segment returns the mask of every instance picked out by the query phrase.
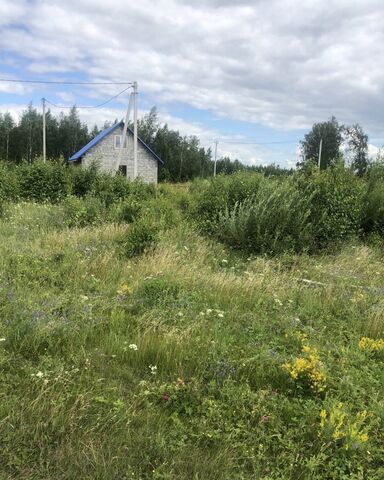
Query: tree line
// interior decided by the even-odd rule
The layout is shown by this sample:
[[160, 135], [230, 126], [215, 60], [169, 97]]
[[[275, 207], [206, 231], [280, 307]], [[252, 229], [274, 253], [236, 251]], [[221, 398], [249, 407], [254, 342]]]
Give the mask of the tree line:
[[[202, 147], [199, 140], [196, 136], [183, 136], [178, 131], [170, 129], [168, 125], [159, 123], [156, 107], [153, 107], [150, 112], [138, 120], [138, 133], [141, 139], [164, 160], [164, 166], [160, 168], [159, 177], [160, 181], [185, 182], [197, 177], [205, 178], [213, 175], [213, 162], [211, 149]], [[30, 163], [42, 156], [42, 146], [43, 124], [42, 114], [30, 104], [16, 123], [9, 113], [0, 114], [0, 159], [15, 163], [25, 162]], [[46, 113], [46, 138], [47, 158], [54, 160], [61, 159], [65, 161], [98, 134], [101, 130], [95, 125], [90, 131], [87, 125], [81, 122], [75, 105], [66, 114], [62, 113], [56, 118], [49, 109]], [[230, 174], [243, 170], [263, 172], [267, 175], [279, 175], [286, 174], [286, 170], [274, 165], [266, 166], [248, 166], [239, 161], [224, 157], [217, 160], [217, 174]], [[102, 129], [106, 128], [119, 121], [115, 118], [114, 122], [105, 122]]]
[[[197, 136], [182, 136], [178, 131], [170, 129], [168, 125], [159, 123], [156, 107], [153, 107], [150, 112], [138, 120], [138, 133], [141, 139], [163, 159], [164, 163], [159, 172], [159, 181], [184, 182], [197, 177], [205, 178], [213, 175], [214, 165], [211, 149], [202, 147]], [[297, 164], [298, 168], [305, 168], [312, 163], [319, 163], [320, 143], [322, 143], [320, 168], [325, 170], [335, 159], [348, 158], [352, 166], [359, 175], [364, 174], [368, 166], [368, 138], [359, 124], [350, 126], [340, 125], [333, 116], [329, 121], [314, 124], [311, 130], [301, 142], [302, 160]], [[0, 114], [0, 159], [16, 163], [26, 162], [31, 163], [42, 155], [42, 135], [43, 123], [42, 114], [30, 104], [20, 117], [19, 121], [15, 122], [9, 113]], [[48, 109], [46, 117], [47, 158], [54, 160], [61, 159], [65, 161], [100, 132], [96, 125], [90, 131], [86, 124], [81, 122], [75, 105], [66, 114], [62, 113], [56, 118]], [[230, 174], [240, 171], [254, 171], [263, 173], [268, 176], [277, 176], [290, 174], [294, 170], [288, 170], [275, 165], [263, 166], [247, 166], [238, 159], [232, 160], [226, 156], [217, 160], [217, 174]], [[103, 128], [110, 126], [112, 122], [105, 122]]]

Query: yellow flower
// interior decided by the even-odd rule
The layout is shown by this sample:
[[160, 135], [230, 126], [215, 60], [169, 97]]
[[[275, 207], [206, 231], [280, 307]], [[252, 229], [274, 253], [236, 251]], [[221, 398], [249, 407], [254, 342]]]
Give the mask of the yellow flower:
[[122, 284], [117, 292], [120, 295], [124, 295], [128, 296], [132, 294], [132, 289], [126, 284]]
[[375, 353], [384, 351], [384, 339], [379, 339], [375, 340], [367, 337], [362, 337], [364, 338], [361, 338], [358, 345], [361, 350], [366, 351], [369, 353]]

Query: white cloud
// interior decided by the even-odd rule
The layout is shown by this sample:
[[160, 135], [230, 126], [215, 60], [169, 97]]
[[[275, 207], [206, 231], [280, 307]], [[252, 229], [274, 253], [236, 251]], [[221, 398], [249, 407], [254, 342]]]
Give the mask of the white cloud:
[[[382, 0], [339, 0], [333, 4], [317, 0], [282, 0], [258, 1], [200, 0], [193, 2], [170, 0], [110, 3], [99, 0], [83, 0], [18, 2], [1, 0], [0, 47], [3, 52], [20, 58], [30, 72], [56, 76], [76, 72], [93, 79], [138, 80], [140, 89], [166, 108], [172, 102], [183, 102], [199, 109], [210, 110], [221, 117], [266, 125], [281, 130], [308, 128], [316, 121], [327, 120], [333, 113], [341, 123], [359, 123], [372, 135], [381, 135], [384, 128], [384, 96], [384, 30], [382, 26], [384, 7]], [[248, 152], [249, 161], [260, 161], [255, 148], [237, 147]], [[94, 89], [94, 94], [112, 95], [116, 89]], [[201, 127], [188, 123], [191, 133], [199, 131]], [[201, 124], [203, 139], [212, 134]], [[20, 87], [10, 85], [14, 92]], [[84, 113], [85, 119], [94, 114]]]

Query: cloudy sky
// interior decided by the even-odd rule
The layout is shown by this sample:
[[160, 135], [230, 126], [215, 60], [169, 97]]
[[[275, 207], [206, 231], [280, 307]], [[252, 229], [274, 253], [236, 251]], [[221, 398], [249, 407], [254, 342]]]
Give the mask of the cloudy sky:
[[[218, 152], [254, 164], [276, 163], [286, 166], [294, 165], [297, 159], [297, 144], [314, 122], [326, 120], [333, 114], [342, 124], [360, 123], [369, 135], [372, 153], [384, 143], [384, 0], [336, 0], [332, 3], [315, 0], [149, 0], [112, 2], [96, 0], [0, 0], [0, 77], [7, 79], [28, 79], [82, 81], [138, 81], [140, 111], [145, 112], [156, 104], [161, 119], [182, 133], [198, 135], [204, 146], [212, 146], [215, 139], [219, 141]], [[0, 112], [8, 111], [17, 116], [31, 100], [39, 109], [42, 96], [59, 105], [95, 105], [122, 90], [121, 86], [74, 87], [0, 82]], [[101, 109], [80, 110], [81, 118], [91, 125], [123, 117], [127, 98], [127, 93]], [[52, 106], [52, 113], [61, 112]]]

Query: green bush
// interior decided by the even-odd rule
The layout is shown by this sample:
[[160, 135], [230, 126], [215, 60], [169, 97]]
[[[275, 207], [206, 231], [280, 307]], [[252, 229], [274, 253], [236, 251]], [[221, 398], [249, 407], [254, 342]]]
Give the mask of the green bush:
[[68, 196], [62, 203], [64, 222], [69, 227], [84, 227], [88, 225], [96, 225], [101, 223], [105, 217], [106, 213], [106, 210], [101, 200], [93, 196], [89, 196], [82, 199], [74, 196]]
[[309, 220], [312, 225], [316, 248], [323, 248], [337, 245], [342, 241], [360, 234], [364, 202], [366, 191], [366, 182], [355, 175], [341, 164], [337, 164], [320, 172], [315, 168], [310, 174], [297, 177], [298, 185], [304, 196], [309, 196], [311, 207], [311, 213]]
[[71, 166], [70, 170], [72, 185], [72, 194], [79, 197], [83, 197], [90, 194], [94, 191], [97, 180], [100, 174], [98, 168], [97, 164], [92, 164], [88, 167]]
[[266, 180], [260, 183], [257, 194], [241, 202], [237, 202], [233, 208], [221, 215], [218, 227], [218, 235], [221, 240], [233, 247], [242, 249], [257, 254], [275, 254], [283, 252], [298, 252], [304, 250], [310, 250], [312, 246], [312, 227], [308, 220], [311, 214], [309, 201], [296, 187], [295, 183], [289, 178], [282, 182]]
[[16, 174], [16, 170], [14, 166], [0, 161], [0, 200], [7, 201], [16, 201], [19, 197], [20, 192], [18, 179]]
[[150, 278], [143, 282], [135, 293], [135, 297], [137, 301], [146, 307], [151, 307], [176, 301], [180, 294], [182, 289], [181, 285], [172, 278], [168, 276], [160, 276], [158, 277]]
[[144, 215], [154, 223], [156, 223], [161, 229], [165, 230], [172, 227], [176, 226], [181, 221], [181, 217], [180, 212], [177, 207], [173, 198], [166, 196], [158, 196], [148, 200], [143, 203], [143, 208], [142, 215]]
[[116, 203], [129, 197], [134, 198], [139, 201], [143, 201], [156, 195], [156, 189], [154, 185], [145, 183], [140, 180], [131, 181], [121, 175], [114, 175], [107, 173], [99, 173], [92, 192], [94, 196], [100, 198], [105, 204], [108, 207]]
[[119, 223], [131, 223], [136, 220], [139, 216], [142, 210], [142, 205], [134, 198], [128, 198], [125, 200], [123, 200], [119, 203], [115, 205], [113, 211], [112, 218]]
[[196, 219], [200, 229], [205, 233], [214, 234], [217, 230], [219, 222], [220, 216], [225, 212], [232, 209], [235, 205], [244, 201], [257, 193], [260, 184], [263, 179], [263, 175], [240, 172], [230, 176], [219, 176], [210, 181], [206, 180], [194, 182], [191, 186], [190, 191], [193, 197], [191, 208], [192, 217]]
[[139, 255], [148, 251], [155, 247], [158, 241], [158, 226], [152, 221], [145, 218], [142, 218], [133, 223], [123, 243], [124, 251], [125, 255], [130, 258]]
[[68, 169], [64, 164], [57, 162], [58, 163], [49, 162], [45, 163], [38, 161], [31, 165], [25, 164], [16, 167], [16, 172], [20, 190], [20, 197], [25, 200], [30, 200], [40, 202], [48, 201], [54, 203], [58, 202], [71, 193], [71, 177]]
[[362, 219], [362, 225], [363, 229], [366, 234], [377, 233], [384, 237], [384, 182], [380, 182], [373, 186], [371, 188], [368, 192], [366, 198], [364, 212]]

